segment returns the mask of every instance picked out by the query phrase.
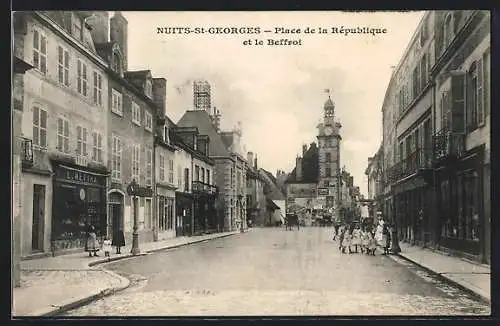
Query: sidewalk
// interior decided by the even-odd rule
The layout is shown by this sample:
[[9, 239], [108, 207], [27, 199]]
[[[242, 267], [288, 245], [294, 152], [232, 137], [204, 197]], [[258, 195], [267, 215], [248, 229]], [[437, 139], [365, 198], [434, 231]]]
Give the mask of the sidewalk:
[[491, 292], [490, 288], [491, 280], [491, 271], [490, 266], [482, 264], [470, 262], [463, 259], [436, 252], [416, 246], [405, 243], [400, 243], [401, 252], [398, 255], [438, 275], [480, 297], [486, 301], [491, 302]]
[[[122, 248], [120, 255], [112, 253], [110, 257], [104, 257], [102, 250], [99, 257], [89, 257], [86, 252], [59, 256], [21, 261], [22, 278], [20, 288], [14, 288], [13, 295], [12, 316], [48, 316], [55, 315], [124, 289], [131, 285], [129, 280], [117, 274], [96, 266], [111, 261], [133, 257], [130, 253], [131, 246], [130, 244]], [[188, 237], [179, 237], [163, 241], [144, 243], [140, 243], [141, 256], [157, 251], [228, 236], [240, 233], [239, 231], [235, 231]]]

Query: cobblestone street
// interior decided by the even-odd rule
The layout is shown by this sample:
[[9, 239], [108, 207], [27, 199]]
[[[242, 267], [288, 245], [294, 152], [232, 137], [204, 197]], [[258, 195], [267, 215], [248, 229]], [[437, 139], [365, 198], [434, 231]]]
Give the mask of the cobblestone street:
[[210, 241], [109, 264], [105, 267], [132, 279], [132, 285], [129, 289], [67, 313], [64, 316], [168, 316], [191, 315], [450, 315], [490, 314], [490, 308], [457, 288], [444, 283], [420, 268], [400, 258], [393, 259], [378, 255], [374, 257], [360, 254], [340, 254], [331, 238], [332, 230], [328, 228], [301, 228], [300, 231], [286, 231], [282, 229], [255, 229], [248, 233]]

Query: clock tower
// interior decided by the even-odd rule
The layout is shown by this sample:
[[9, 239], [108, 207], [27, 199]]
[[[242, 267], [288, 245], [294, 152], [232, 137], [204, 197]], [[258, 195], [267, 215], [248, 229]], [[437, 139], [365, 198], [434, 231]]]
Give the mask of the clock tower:
[[318, 125], [318, 164], [319, 168], [318, 189], [318, 197], [325, 197], [326, 209], [333, 213], [333, 218], [340, 219], [340, 213], [339, 209], [340, 205], [340, 144], [341, 138], [340, 134], [341, 124], [335, 120], [335, 106], [330, 97], [324, 105], [323, 112], [324, 110], [323, 122]]

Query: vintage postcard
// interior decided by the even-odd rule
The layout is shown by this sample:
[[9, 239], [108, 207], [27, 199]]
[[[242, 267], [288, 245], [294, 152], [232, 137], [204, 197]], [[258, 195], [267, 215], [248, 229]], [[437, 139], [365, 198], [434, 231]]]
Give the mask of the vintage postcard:
[[490, 156], [491, 91], [490, 12], [483, 10], [431, 10], [427, 11], [253, 11], [229, 12], [163, 11], [17, 11], [12, 13], [12, 193], [12, 316], [104, 316], [401, 316], [426, 316], [489, 315], [491, 247]]

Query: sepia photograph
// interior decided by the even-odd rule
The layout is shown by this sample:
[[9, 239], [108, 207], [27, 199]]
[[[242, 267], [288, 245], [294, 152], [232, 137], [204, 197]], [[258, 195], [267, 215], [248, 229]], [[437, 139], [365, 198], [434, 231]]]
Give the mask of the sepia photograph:
[[12, 156], [11, 261], [11, 319], [49, 317], [61, 319], [96, 317], [182, 317], [417, 316], [491, 316], [491, 50], [491, 13], [487, 10], [431, 10], [419, 11], [11, 11], [12, 86], [11, 115]]

